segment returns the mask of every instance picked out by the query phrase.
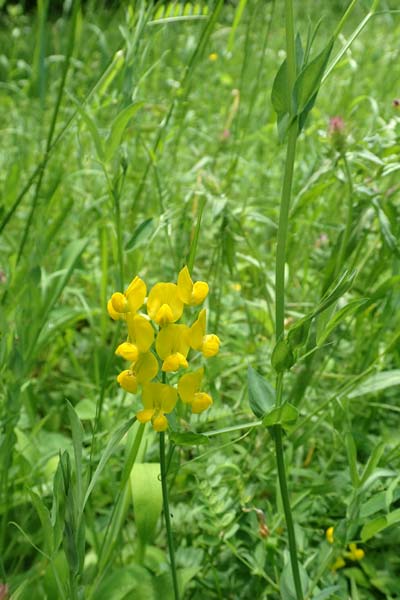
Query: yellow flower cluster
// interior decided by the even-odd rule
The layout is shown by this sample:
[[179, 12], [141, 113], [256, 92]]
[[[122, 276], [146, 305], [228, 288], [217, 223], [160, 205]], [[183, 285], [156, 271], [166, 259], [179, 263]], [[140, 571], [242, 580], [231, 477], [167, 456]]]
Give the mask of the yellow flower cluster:
[[[344, 557], [354, 562], [360, 561], [365, 557], [365, 553], [363, 549], [357, 547], [356, 543], [352, 542], [354, 543], [349, 543], [349, 551], [338, 557], [331, 567], [335, 571], [345, 566], [346, 564]], [[328, 543], [334, 544], [334, 527], [332, 526], [327, 529], [325, 533]]]
[[137, 275], [124, 293], [117, 292], [112, 295], [107, 305], [108, 314], [113, 320], [123, 319], [127, 322], [128, 339], [116, 348], [116, 354], [131, 363], [130, 368], [119, 373], [117, 380], [121, 387], [128, 392], [136, 393], [141, 385], [143, 408], [136, 415], [140, 422], [145, 423], [151, 421], [155, 431], [165, 431], [169, 425], [165, 414], [172, 412], [179, 396], [183, 402], [190, 405], [193, 413], [201, 413], [212, 405], [211, 395], [200, 391], [204, 372], [203, 368], [185, 374], [180, 377], [176, 388], [163, 382], [153, 381], [161, 369], [164, 373], [173, 372], [188, 368], [188, 356], [190, 349], [200, 351], [205, 358], [213, 357], [219, 352], [220, 340], [215, 334], [206, 334], [206, 310], [202, 309], [191, 326], [176, 323], [182, 316], [185, 306], [198, 306], [206, 299], [209, 289], [207, 283], [200, 281], [193, 283], [187, 265], [180, 272], [176, 283], [158, 283], [151, 289], [146, 302], [147, 317], [137, 312], [145, 303], [147, 291], [146, 284]]

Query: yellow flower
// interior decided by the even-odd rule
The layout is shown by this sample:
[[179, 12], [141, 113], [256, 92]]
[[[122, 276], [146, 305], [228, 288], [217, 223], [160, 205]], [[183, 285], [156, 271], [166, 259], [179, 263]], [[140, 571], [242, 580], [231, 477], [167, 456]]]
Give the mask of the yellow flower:
[[139, 353], [143, 353], [148, 352], [154, 340], [154, 329], [148, 320], [144, 317], [140, 315], [128, 313], [126, 316], [128, 326], [129, 340], [130, 341], [120, 344], [116, 350], [115, 354], [133, 362], [137, 360]]
[[188, 363], [186, 359], [190, 346], [188, 337], [189, 329], [186, 325], [178, 324], [171, 324], [161, 329], [157, 337], [156, 344], [156, 349], [159, 356], [163, 361], [162, 370], [166, 372], [177, 371], [180, 366], [186, 368], [188, 367]]
[[202, 368], [194, 372], [185, 374], [178, 380], [178, 392], [180, 397], [184, 403], [190, 404], [192, 408], [192, 412], [197, 414], [202, 412], [211, 406], [213, 402], [211, 397], [208, 393], [199, 392], [204, 373], [204, 369]]
[[220, 339], [214, 334], [210, 334], [206, 335], [206, 309], [201, 310], [198, 318], [190, 328], [189, 338], [190, 346], [194, 349], [202, 352], [206, 358], [213, 357], [218, 353], [220, 345]]
[[151, 352], [147, 352], [140, 355], [136, 362], [131, 365], [131, 368], [123, 371], [118, 375], [117, 380], [121, 387], [126, 391], [132, 393], [136, 393], [139, 384], [144, 384], [149, 382], [157, 375], [159, 367], [157, 359]]
[[326, 530], [326, 538], [329, 543], [332, 544], [334, 543], [334, 527], [332, 526]]
[[357, 548], [357, 547], [356, 543], [350, 543], [349, 546], [350, 551], [345, 554], [353, 561], [360, 561], [364, 558], [365, 554], [364, 550], [360, 549], [362, 548]]
[[145, 408], [136, 414], [137, 419], [142, 423], [146, 423], [151, 420], [153, 428], [157, 431], [165, 431], [168, 427], [168, 422], [165, 414], [171, 413], [176, 404], [177, 398], [177, 392], [175, 388], [166, 384], [158, 383], [148, 383], [143, 386], [142, 401]]
[[181, 316], [183, 312], [183, 303], [178, 294], [178, 288], [176, 284], [170, 283], [164, 283], [162, 282], [155, 285], [150, 292], [147, 303], [147, 311], [151, 319], [161, 326], [176, 322]]
[[134, 313], [143, 305], [147, 291], [146, 286], [142, 279], [136, 276], [129, 285], [125, 293], [117, 292], [112, 295], [107, 305], [108, 312], [111, 318], [115, 320], [123, 318], [126, 313]]
[[345, 561], [342, 557], [338, 557], [331, 567], [331, 569], [335, 571], [345, 566]]
[[125, 359], [135, 363], [137, 359], [139, 354], [138, 349], [136, 345], [128, 342], [124, 342], [118, 346], [115, 352], [116, 355], [120, 356]]
[[207, 283], [202, 281], [193, 282], [190, 276], [187, 266], [186, 266], [179, 272], [177, 285], [178, 289], [178, 295], [184, 304], [193, 305], [200, 305], [208, 295], [209, 287]]
[[210, 61], [215, 62], [218, 58], [218, 54], [214, 52], [212, 53], [210, 53], [208, 57]]

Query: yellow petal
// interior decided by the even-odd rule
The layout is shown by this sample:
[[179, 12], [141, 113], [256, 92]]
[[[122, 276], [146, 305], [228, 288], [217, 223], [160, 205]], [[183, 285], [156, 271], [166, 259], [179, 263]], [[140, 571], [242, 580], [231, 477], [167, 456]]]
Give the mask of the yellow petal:
[[173, 322], [174, 318], [173, 313], [171, 308], [168, 304], [164, 303], [159, 309], [156, 314], [154, 318], [154, 321], [162, 327], [167, 325]]
[[162, 414], [159, 414], [159, 415], [153, 418], [152, 421], [152, 425], [155, 431], [160, 432], [165, 431], [168, 427], [168, 421], [166, 417]]
[[186, 304], [190, 304], [192, 299], [193, 283], [186, 265], [180, 272], [178, 276], [177, 286], [178, 288], [178, 294], [180, 299]]
[[[181, 317], [183, 310], [183, 301], [179, 298], [177, 285], [170, 283], [164, 283], [162, 282], [155, 285], [150, 292], [147, 302], [147, 310], [150, 318], [160, 324], [156, 317], [159, 310], [164, 304], [168, 305], [172, 312], [167, 314], [170, 319], [172, 314], [172, 321], [167, 322], [175, 322]], [[163, 313], [161, 316], [165, 316]]]
[[345, 561], [342, 557], [338, 557], [335, 562], [332, 566], [331, 569], [335, 571], [345, 566]]
[[175, 406], [177, 399], [177, 390], [171, 386], [156, 382], [158, 383], [147, 383], [143, 385], [142, 399], [145, 409], [154, 408], [157, 410], [167, 413], [171, 412]]
[[120, 356], [126, 360], [128, 360], [134, 363], [137, 359], [139, 354], [137, 346], [133, 344], [128, 342], [124, 342], [118, 346], [115, 352], [116, 355]]
[[129, 306], [126, 298], [125, 295], [119, 292], [117, 292], [111, 295], [111, 304], [114, 310], [119, 313], [124, 313], [130, 311]]
[[211, 397], [209, 394], [202, 392], [196, 392], [192, 404], [192, 413], [198, 414], [206, 410], [211, 406], [213, 402]]
[[190, 346], [196, 350], [202, 350], [203, 338], [205, 336], [206, 328], [206, 308], [200, 311], [197, 321], [196, 320], [190, 328], [189, 337]]
[[220, 342], [219, 337], [214, 334], [210, 334], [203, 337], [202, 350], [203, 356], [207, 358], [215, 356], [219, 352]]
[[122, 315], [114, 309], [112, 302], [112, 300], [110, 299], [107, 304], [107, 310], [109, 315], [113, 320], [117, 320], [121, 319]]
[[202, 303], [205, 299], [207, 296], [209, 291], [209, 287], [207, 283], [202, 281], [197, 281], [199, 282], [195, 282], [193, 288], [192, 293], [191, 304], [194, 305], [198, 305]]
[[129, 370], [124, 370], [117, 376], [117, 380], [120, 386], [126, 391], [132, 393], [136, 393], [137, 389], [137, 383], [136, 376]]
[[167, 372], [172, 372], [176, 371], [181, 367], [186, 368], [188, 367], [188, 363], [185, 357], [181, 353], [177, 352], [168, 356], [167, 356], [163, 363], [162, 367], [162, 371]]
[[136, 276], [129, 285], [125, 293], [126, 298], [129, 305], [129, 310], [134, 313], [143, 305], [147, 291], [146, 286], [143, 280]]
[[195, 394], [200, 388], [204, 373], [204, 369], [200, 367], [200, 369], [194, 372], [185, 374], [179, 379], [178, 384], [178, 391], [179, 395], [183, 402], [191, 404], [193, 402]]
[[150, 421], [156, 411], [153, 409], [145, 409], [136, 413], [136, 416], [139, 422], [144, 423], [146, 423]]
[[149, 382], [157, 375], [159, 369], [159, 365], [157, 359], [151, 352], [148, 352], [140, 355], [138, 360], [134, 367], [137, 379], [137, 383], [141, 384]]
[[363, 559], [365, 555], [365, 554], [364, 550], [356, 547], [358, 546], [354, 543], [350, 543], [349, 546], [350, 552], [347, 554], [351, 560], [355, 561], [359, 561]]
[[129, 338], [132, 343], [136, 344], [139, 352], [144, 353], [148, 351], [153, 343], [154, 339], [154, 330], [150, 322], [144, 317], [140, 315], [134, 315], [128, 314], [127, 319]]
[[178, 352], [186, 358], [189, 350], [189, 329], [186, 325], [176, 324], [170, 324], [163, 328], [162, 328], [157, 337], [156, 344], [156, 350], [161, 359], [165, 359], [170, 355]]
[[327, 539], [328, 543], [333, 544], [334, 542], [334, 527], [332, 526], [327, 529], [325, 534]]

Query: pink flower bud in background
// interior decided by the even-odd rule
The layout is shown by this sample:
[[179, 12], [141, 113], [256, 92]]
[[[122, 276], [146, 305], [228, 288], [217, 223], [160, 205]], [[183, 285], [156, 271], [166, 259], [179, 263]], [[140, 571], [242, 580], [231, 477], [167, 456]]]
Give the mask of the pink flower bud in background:
[[329, 123], [329, 127], [328, 131], [334, 147], [337, 151], [341, 153], [344, 151], [346, 138], [345, 133], [345, 128], [346, 130], [344, 119], [340, 116], [335, 116], [330, 118]]
[[1, 584], [0, 582], [0, 600], [6, 600], [8, 595], [8, 585], [6, 584]]

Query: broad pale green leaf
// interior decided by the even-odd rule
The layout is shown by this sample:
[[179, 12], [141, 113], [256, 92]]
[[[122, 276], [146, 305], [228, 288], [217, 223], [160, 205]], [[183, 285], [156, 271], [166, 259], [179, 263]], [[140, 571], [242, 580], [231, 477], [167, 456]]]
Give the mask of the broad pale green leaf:
[[263, 426], [268, 427], [276, 425], [280, 425], [284, 428], [289, 427], [295, 423], [298, 417], [298, 412], [297, 408], [293, 405], [289, 403], [285, 403], [282, 406], [274, 408], [264, 416], [263, 421]]
[[108, 162], [113, 158], [114, 154], [121, 142], [124, 131], [130, 120], [134, 115], [144, 104], [144, 102], [139, 102], [130, 105], [121, 111], [114, 120], [111, 126], [111, 130], [105, 145], [105, 158]]
[[349, 398], [356, 398], [368, 394], [375, 393], [388, 388], [400, 385], [400, 369], [396, 369], [377, 373], [368, 377], [354, 388], [348, 395]]
[[378, 533], [387, 528], [400, 522], [400, 509], [397, 509], [389, 514], [375, 519], [369, 522], [364, 525], [361, 531], [361, 540], [364, 542], [375, 536]]
[[130, 478], [131, 490], [135, 516], [135, 522], [138, 535], [143, 545], [150, 544], [154, 536], [156, 526], [161, 513], [162, 505], [162, 490], [160, 476], [160, 467], [159, 463], [136, 463], [133, 467]]
[[261, 418], [274, 407], [276, 398], [274, 389], [269, 382], [260, 375], [250, 366], [248, 368], [248, 385], [249, 401], [250, 407], [256, 417]]
[[95, 596], [96, 600], [125, 600], [129, 598], [136, 600], [156, 600], [155, 592], [153, 584], [153, 578], [147, 569], [139, 565], [134, 564], [118, 569], [109, 574], [103, 581], [95, 592]]
[[275, 111], [278, 115], [288, 113], [290, 113], [291, 103], [290, 93], [288, 89], [288, 77], [287, 62], [285, 58], [277, 73], [273, 83], [271, 95], [271, 101]]
[[96, 414], [96, 404], [92, 401], [88, 399], [82, 399], [75, 407], [76, 412], [80, 420], [91, 420], [95, 418]]

